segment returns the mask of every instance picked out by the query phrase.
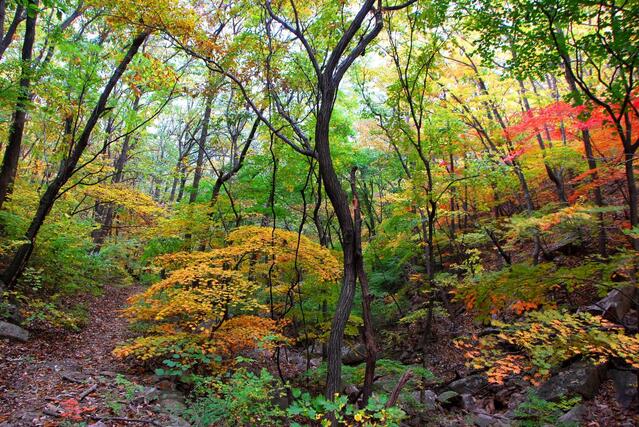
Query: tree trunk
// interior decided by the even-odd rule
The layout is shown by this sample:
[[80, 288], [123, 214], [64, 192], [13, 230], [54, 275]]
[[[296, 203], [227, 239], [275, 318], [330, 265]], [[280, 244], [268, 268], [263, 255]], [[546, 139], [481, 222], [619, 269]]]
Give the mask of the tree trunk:
[[185, 188], [187, 179], [187, 174], [186, 165], [181, 163], [180, 168], [180, 172], [179, 189], [176, 201], [178, 203], [182, 200], [184, 193]]
[[19, 86], [19, 92], [9, 132], [8, 144], [4, 154], [3, 162], [0, 171], [0, 209], [2, 209], [3, 204], [6, 199], [12, 192], [17, 172], [18, 164], [26, 120], [26, 111], [30, 96], [29, 90], [31, 82], [32, 72], [32, 63], [33, 47], [35, 40], [38, 0], [29, 0], [29, 8], [35, 9], [27, 16], [21, 59], [21, 74]]
[[136, 36], [124, 57], [114, 71], [104, 88], [81, 134], [75, 143], [69, 157], [63, 161], [60, 170], [41, 198], [35, 214], [25, 234], [26, 243], [20, 246], [11, 262], [2, 275], [2, 281], [9, 290], [13, 289], [18, 279], [24, 270], [33, 250], [37, 235], [60, 192], [62, 188], [74, 173], [79, 160], [90, 141], [91, 134], [107, 106], [107, 102], [113, 89], [127, 68], [133, 58], [149, 35], [148, 30]]
[[[628, 190], [629, 200], [629, 217], [631, 226], [636, 232], [639, 228], [639, 220], [638, 205], [639, 195], [636, 183], [636, 179], [634, 173], [634, 155], [635, 153], [632, 147], [626, 146], [624, 151], [625, 165], [625, 172]], [[639, 250], [639, 239], [631, 236], [630, 240], [634, 250]]]
[[206, 104], [202, 124], [201, 132], [198, 145], [198, 152], [192, 187], [189, 198], [189, 203], [193, 203], [196, 201], [199, 189], [199, 184], [201, 179], [206, 146], [206, 142], [208, 135], [208, 129], [211, 113], [211, 108], [213, 99], [213, 95], [209, 95], [206, 100]]
[[[111, 231], [115, 214], [115, 206], [112, 202], [102, 206], [101, 209], [95, 209], [101, 222], [101, 227], [93, 232], [93, 237], [95, 246], [94, 250], [95, 254], [99, 252], [104, 241]], [[124, 169], [127, 164], [130, 147], [131, 135], [129, 132], [124, 138], [121, 150], [114, 164], [114, 174], [111, 181], [113, 185], [122, 182]], [[137, 111], [139, 107], [140, 96], [136, 94], [133, 105], [133, 111]]]
[[[23, 4], [17, 5], [15, 10], [14, 17], [7, 30], [0, 39], [0, 59], [2, 58], [6, 50], [9, 46], [13, 40], [17, 28], [21, 21], [25, 19], [25, 13]], [[4, 0], [2, 2], [5, 8], [6, 8], [6, 4]]]
[[[546, 147], [540, 132], [537, 132], [536, 137], [537, 141], [542, 153], [542, 157], [544, 162], [544, 166], [548, 176], [551, 181], [555, 186], [558, 198], [562, 204], [567, 205], [568, 203], [568, 199], [566, 195], [565, 187], [561, 173], [553, 169], [546, 159]], [[523, 81], [519, 79], [520, 92], [523, 105], [526, 112], [530, 112], [531, 110], [530, 104], [526, 95], [526, 89]]]
[[357, 268], [355, 260], [355, 245], [354, 226], [346, 194], [342, 188], [334, 168], [330, 152], [329, 135], [330, 120], [336, 92], [336, 87], [331, 90], [323, 91], [315, 128], [315, 138], [319, 168], [327, 195], [332, 205], [338, 220], [342, 236], [343, 266], [343, 280], [335, 311], [327, 344], [327, 375], [325, 395], [329, 399], [333, 400], [335, 394], [341, 392], [341, 351], [343, 344], [343, 336], [352, 308], [356, 285], [357, 273]]
[[368, 279], [364, 267], [362, 250], [361, 245], [361, 236], [362, 224], [361, 209], [356, 184], [356, 172], [357, 168], [353, 167], [350, 176], [353, 201], [353, 211], [355, 238], [356, 262], [357, 273], [361, 287], [363, 319], [364, 324], [363, 331], [364, 344], [366, 349], [364, 382], [362, 390], [362, 407], [366, 406], [371, 395], [373, 386], [377, 355], [377, 349], [375, 341], [372, 322], [371, 307], [372, 297], [369, 290]]
[[[597, 163], [595, 158], [589, 131], [584, 128], [581, 132], [582, 139], [587, 159], [589, 170], [596, 171], [592, 173], [592, 180], [596, 180], [598, 176], [597, 171]], [[602, 257], [607, 257], [607, 236], [604, 219], [604, 215], [601, 211], [598, 215], [598, 221], [599, 229], [598, 242], [599, 252]], [[574, 93], [578, 93], [578, 89], [573, 76], [570, 71], [566, 70], [565, 74], [565, 78], [571, 92]], [[601, 189], [598, 185], [594, 190], [594, 194], [595, 202], [598, 207], [602, 207], [605, 205]]]

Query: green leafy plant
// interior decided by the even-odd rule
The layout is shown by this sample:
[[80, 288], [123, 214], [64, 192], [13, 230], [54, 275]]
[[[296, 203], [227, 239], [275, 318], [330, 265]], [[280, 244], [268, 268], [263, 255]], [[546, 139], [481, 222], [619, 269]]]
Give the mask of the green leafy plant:
[[580, 396], [568, 398], [566, 397], [557, 402], [552, 402], [542, 399], [533, 392], [530, 392], [526, 401], [520, 404], [515, 411], [515, 415], [523, 427], [532, 427], [550, 424], [562, 427], [570, 427], [577, 426], [577, 423], [558, 423], [558, 418], [565, 412], [577, 404], [581, 402]]
[[240, 368], [228, 376], [210, 380], [209, 387], [205, 394], [193, 400], [184, 414], [194, 426], [218, 425], [223, 426], [248, 425], [267, 425], [271, 426], [282, 425], [285, 413], [280, 407], [273, 403], [274, 398], [282, 396], [284, 392], [282, 388], [278, 387], [274, 377], [264, 368], [257, 374], [249, 371], [245, 368]]

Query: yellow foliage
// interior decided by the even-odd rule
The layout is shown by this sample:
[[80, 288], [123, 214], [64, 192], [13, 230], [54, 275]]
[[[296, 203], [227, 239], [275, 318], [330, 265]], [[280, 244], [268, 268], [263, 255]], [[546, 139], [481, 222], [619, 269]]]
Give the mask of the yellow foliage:
[[135, 213], [148, 220], [163, 213], [164, 209], [155, 202], [152, 197], [135, 189], [126, 186], [122, 184], [104, 183], [95, 185], [84, 187], [83, 192], [85, 195], [91, 197], [104, 203], [112, 203], [121, 206], [131, 212]]
[[[463, 350], [470, 366], [476, 369], [487, 369], [487, 375], [492, 382], [501, 383], [511, 374], [527, 373], [527, 378], [534, 383], [548, 374], [552, 368], [576, 357], [582, 357], [597, 365], [614, 358], [621, 358], [635, 368], [639, 368], [639, 335], [626, 335], [622, 328], [600, 317], [585, 313], [572, 314], [560, 313], [554, 309], [530, 313], [525, 321], [509, 324], [493, 321], [494, 325], [502, 329], [501, 333], [480, 338], [474, 337], [456, 342], [456, 346]], [[520, 350], [513, 353], [512, 348], [516, 348]]]
[[147, 334], [115, 350], [114, 354], [120, 357], [134, 357], [140, 360], [149, 360], [177, 351], [197, 351], [227, 357], [256, 347], [261, 339], [271, 334], [282, 340], [278, 330], [284, 323], [258, 316], [267, 310], [258, 300], [259, 292], [263, 285], [272, 284], [274, 294], [285, 295], [290, 286], [290, 279], [319, 284], [338, 280], [341, 272], [339, 261], [330, 251], [302, 236], [292, 232], [262, 227], [248, 226], [235, 230], [228, 236], [227, 246], [204, 252], [181, 252], [158, 257], [156, 263], [169, 273], [164, 279], [151, 286], [144, 292], [131, 298], [129, 307], [123, 312], [131, 321], [152, 325]]

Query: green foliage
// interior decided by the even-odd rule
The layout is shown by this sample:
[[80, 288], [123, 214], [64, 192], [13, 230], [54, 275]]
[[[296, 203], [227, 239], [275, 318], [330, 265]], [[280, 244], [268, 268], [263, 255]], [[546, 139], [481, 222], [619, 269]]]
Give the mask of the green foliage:
[[201, 367], [209, 365], [213, 363], [222, 363], [222, 358], [218, 356], [208, 355], [197, 349], [187, 349], [180, 353], [171, 354], [171, 358], [163, 360], [162, 363], [164, 367], [155, 369], [155, 374], [159, 376], [175, 377], [185, 384], [193, 384], [197, 383], [201, 380], [201, 376], [196, 373], [202, 371]]
[[575, 427], [579, 424], [573, 422], [565, 423], [558, 423], [558, 418], [565, 412], [569, 410], [574, 406], [580, 403], [581, 399], [579, 396], [570, 398], [566, 397], [557, 402], [550, 402], [540, 398], [534, 392], [530, 392], [526, 401], [520, 404], [515, 411], [515, 415], [517, 419], [523, 427], [533, 427], [550, 424], [560, 427]]
[[639, 367], [639, 335], [627, 334], [622, 328], [600, 317], [584, 312], [572, 314], [555, 310], [545, 310], [530, 312], [524, 320], [510, 324], [493, 320], [493, 325], [501, 329], [499, 334], [460, 340], [456, 344], [464, 350], [471, 366], [476, 369], [487, 369], [489, 380], [499, 384], [509, 375], [523, 373], [530, 381], [537, 382], [542, 378], [548, 376], [552, 369], [576, 358], [584, 359], [595, 365], [603, 364], [612, 359], [620, 359], [634, 367]]
[[[435, 380], [435, 375], [429, 370], [420, 366], [414, 365], [405, 365], [396, 360], [390, 359], [379, 359], [376, 363], [376, 375], [388, 378], [398, 378], [410, 369], [413, 374], [409, 383], [409, 387], [417, 385], [421, 382], [431, 382]], [[342, 381], [346, 384], [360, 384], [364, 381], [365, 363], [353, 366], [346, 365], [342, 367]], [[308, 378], [315, 384], [321, 385], [326, 377], [326, 363], [322, 363], [316, 368], [305, 373]]]
[[129, 401], [133, 400], [136, 394], [144, 390], [144, 387], [129, 380], [121, 374], [117, 374], [115, 378], [116, 385], [123, 389], [125, 398]]
[[405, 417], [405, 413], [397, 407], [386, 408], [387, 396], [373, 396], [365, 408], [361, 409], [354, 405], [348, 403], [348, 397], [341, 395], [336, 395], [334, 399], [330, 400], [321, 395], [315, 396], [297, 389], [293, 389], [292, 393], [295, 400], [287, 409], [287, 415], [296, 421], [291, 423], [291, 427], [299, 427], [320, 421], [322, 426], [331, 426], [328, 415], [332, 414], [339, 424], [350, 425], [367, 426], [374, 426], [399, 427], [401, 422]]
[[569, 293], [585, 287], [595, 289], [599, 295], [605, 295], [610, 289], [629, 283], [635, 252], [622, 251], [604, 260], [597, 257], [587, 257], [579, 266], [561, 267], [551, 262], [537, 264], [517, 263], [498, 271], [488, 271], [466, 276], [455, 290], [456, 298], [463, 300], [469, 310], [474, 310], [479, 320], [487, 320], [490, 315], [507, 308], [517, 315], [542, 305], [556, 306], [558, 302], [554, 295], [555, 291], [562, 290]]
[[264, 368], [257, 375], [244, 368], [240, 368], [228, 376], [210, 380], [208, 391], [202, 396], [194, 400], [184, 414], [193, 425], [202, 427], [212, 425], [228, 426], [243, 425], [268, 425], [272, 426], [283, 425], [285, 412], [272, 401], [279, 396], [283, 396], [284, 390], [278, 386], [275, 378]]

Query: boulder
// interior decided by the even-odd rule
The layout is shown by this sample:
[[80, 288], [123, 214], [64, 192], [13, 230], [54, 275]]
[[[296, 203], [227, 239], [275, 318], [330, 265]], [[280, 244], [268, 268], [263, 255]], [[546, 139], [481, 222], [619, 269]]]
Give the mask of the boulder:
[[[425, 390], [424, 393], [424, 401], [423, 403], [427, 409], [434, 409], [436, 406], [437, 398], [437, 394], [432, 390]], [[417, 392], [418, 396], [417, 400], [419, 401], [419, 392]]]
[[450, 383], [447, 388], [460, 394], [476, 394], [484, 388], [489, 384], [487, 379], [484, 375], [480, 374], [475, 374], [467, 377], [461, 378]]
[[580, 404], [576, 405], [567, 412], [557, 419], [561, 423], [567, 423], [576, 424], [574, 423], [580, 424], [586, 412], [586, 410], [584, 406]]
[[565, 396], [570, 396], [578, 394], [587, 399], [593, 398], [596, 394], [601, 383], [602, 371], [602, 366], [597, 367], [585, 362], [578, 362], [561, 371], [541, 385], [537, 392], [538, 396], [545, 400], [552, 401], [556, 401]]
[[166, 391], [172, 391], [176, 390], [176, 383], [170, 380], [166, 379], [162, 379], [155, 383], [155, 387], [159, 390]]
[[190, 427], [191, 425], [189, 422], [180, 417], [176, 415], [170, 415], [170, 420], [169, 427]]
[[148, 403], [156, 400], [160, 397], [160, 393], [158, 389], [154, 387], [145, 387], [136, 394], [133, 400], [133, 403]]
[[4, 321], [0, 321], [0, 337], [9, 338], [24, 342], [28, 341], [29, 337], [29, 332], [21, 327]]
[[347, 384], [344, 388], [344, 393], [348, 396], [351, 401], [353, 401], [359, 396], [360, 392], [359, 388], [356, 385], [352, 384]]
[[477, 413], [473, 418], [473, 422], [475, 426], [482, 427], [505, 427], [513, 425], [510, 420], [506, 420], [502, 418], [495, 417], [485, 413]]
[[89, 377], [88, 375], [80, 371], [70, 370], [64, 370], [60, 372], [60, 376], [63, 380], [74, 383], [81, 384], [86, 383]]
[[623, 408], [630, 408], [636, 400], [638, 395], [637, 388], [637, 375], [629, 370], [624, 370], [612, 369], [608, 371], [608, 377], [612, 380], [617, 400]]
[[[422, 392], [418, 390], [410, 392], [409, 402], [411, 406], [418, 408], [423, 411], [429, 411], [434, 410], [437, 406], [437, 394], [432, 390], [427, 390], [423, 391], [423, 402], [420, 403], [420, 397]], [[400, 395], [400, 401], [404, 400]]]
[[486, 414], [478, 414], [474, 417], [473, 421], [476, 426], [481, 427], [488, 427], [492, 425], [496, 422], [496, 419]]
[[310, 359], [310, 366], [312, 369], [316, 368], [320, 366], [322, 362], [322, 358], [320, 357], [318, 358], [314, 358]]
[[451, 401], [459, 396], [459, 393], [456, 392], [451, 390], [448, 390], [438, 395], [437, 400], [438, 401], [443, 404], [447, 404], [451, 402]]
[[477, 407], [476, 401], [475, 401], [474, 397], [470, 394], [461, 394], [459, 397], [459, 406], [463, 409], [470, 412], [470, 411], [474, 411]]
[[186, 408], [185, 401], [185, 397], [181, 393], [173, 391], [165, 391], [160, 394], [158, 398], [157, 403], [160, 409], [164, 412], [173, 413], [180, 413]]
[[632, 306], [633, 299], [635, 298], [636, 290], [635, 286], [627, 286], [619, 290], [615, 288], [607, 294], [608, 295], [596, 303], [585, 308], [585, 311], [597, 315], [599, 315], [613, 322], [621, 323], [625, 316]]
[[362, 343], [358, 343], [352, 346], [343, 346], [341, 353], [342, 363], [346, 365], [356, 365], [361, 363], [365, 361], [365, 357], [366, 351], [364, 346]]

